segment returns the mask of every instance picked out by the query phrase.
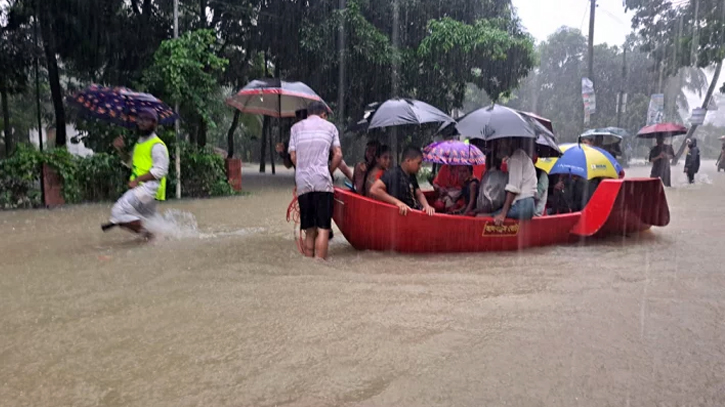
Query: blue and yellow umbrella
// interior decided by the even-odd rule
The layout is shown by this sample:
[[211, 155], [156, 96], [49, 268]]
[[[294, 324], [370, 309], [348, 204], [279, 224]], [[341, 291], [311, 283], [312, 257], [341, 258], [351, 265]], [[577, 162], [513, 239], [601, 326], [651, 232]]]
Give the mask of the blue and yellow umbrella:
[[562, 156], [558, 158], [540, 158], [537, 162], [535, 166], [551, 175], [558, 174], [569, 174], [581, 177], [585, 179], [604, 178], [608, 178], [617, 179], [622, 171], [622, 167], [612, 155], [602, 149], [582, 144], [575, 144], [564, 144], [559, 147], [563, 152]]

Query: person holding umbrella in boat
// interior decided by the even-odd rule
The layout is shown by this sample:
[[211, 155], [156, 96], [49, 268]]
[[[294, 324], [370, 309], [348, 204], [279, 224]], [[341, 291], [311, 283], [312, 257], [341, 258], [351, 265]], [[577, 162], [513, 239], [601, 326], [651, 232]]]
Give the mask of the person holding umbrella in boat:
[[535, 197], [537, 192], [538, 178], [531, 156], [533, 155], [533, 140], [517, 138], [501, 138], [493, 141], [493, 151], [496, 157], [501, 159], [508, 157], [507, 163], [509, 180], [505, 187], [506, 195], [503, 208], [493, 213], [496, 226], [501, 226], [506, 218], [521, 220], [531, 220], [535, 213]]
[[[137, 119], [137, 126], [140, 136], [134, 147], [131, 159], [132, 174], [128, 184], [129, 190], [116, 202], [111, 211], [110, 224], [103, 226], [104, 231], [114, 226], [119, 226], [140, 235], [149, 240], [153, 238], [153, 234], [144, 227], [143, 220], [155, 215], [157, 201], [164, 201], [166, 196], [166, 176], [168, 172], [169, 158], [167, 147], [155, 132], [158, 122], [157, 111], [149, 107], [138, 110]], [[112, 144], [120, 153], [125, 145], [122, 137], [117, 137]]]

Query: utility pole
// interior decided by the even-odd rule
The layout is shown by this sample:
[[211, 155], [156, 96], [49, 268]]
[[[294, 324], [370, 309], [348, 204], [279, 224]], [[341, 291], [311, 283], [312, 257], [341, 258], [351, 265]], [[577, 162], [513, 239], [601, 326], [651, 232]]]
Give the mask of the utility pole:
[[[39, 69], [39, 57], [37, 53], [34, 59], [35, 80], [36, 96], [36, 105], [39, 143], [39, 151], [43, 152], [44, 149], [43, 144], [42, 120], [41, 115], [40, 90]], [[40, 0], [37, 0], [35, 4], [35, 20], [33, 25], [34, 31], [34, 44], [37, 52], [39, 47], [38, 36], [38, 32]], [[44, 175], [43, 166], [41, 163], [40, 177], [41, 202], [45, 205]]]
[[[338, 60], [338, 93], [337, 114], [339, 131], [342, 133], [345, 122], [345, 118], [344, 97], [345, 93], [344, 89], [345, 85], [345, 19], [343, 15], [340, 22], [338, 34], [338, 53], [339, 51]], [[346, 0], [339, 0], [339, 9], [342, 13], [346, 7]]]
[[626, 85], [627, 61], [626, 63], [627, 48], [627, 44], [625, 43], [623, 50], [622, 80], [620, 91], [618, 96], [617, 111], [617, 127], [621, 127], [621, 118], [624, 111], [627, 100]]
[[596, 0], [590, 0], [591, 5], [590, 10], [589, 38], [588, 39], [588, 74], [590, 81], [594, 82], [594, 51], [594, 36], [595, 14], [597, 5], [596, 4]]
[[[175, 122], [176, 141], [175, 154], [175, 167], [177, 179], [175, 194], [177, 199], [181, 199], [181, 169], [180, 156], [181, 152], [180, 145], [181, 141], [180, 130], [180, 119], [178, 116]], [[178, 39], [179, 33], [179, 29], [178, 0], [174, 0], [173, 4], [174, 26], [174, 39]], [[177, 115], [179, 111], [179, 104], [176, 100], [175, 107], [175, 111]]]
[[[399, 0], [393, 0], [393, 24], [392, 31], [393, 53], [392, 86], [392, 98], [399, 97], [399, 79], [400, 59], [399, 48], [400, 44], [399, 31], [399, 16], [400, 12], [399, 7]], [[390, 130], [390, 138], [389, 142], [392, 154], [396, 163], [399, 161], [398, 152], [398, 147], [397, 128], [393, 126]]]
[[693, 29], [693, 36], [691, 52], [691, 60], [693, 61], [692, 65], [697, 69], [698, 61], [699, 35], [699, 10], [700, 0], [694, 0], [695, 2], [694, 26]]
[[[707, 109], [715, 89], [719, 82], [720, 75], [723, 67], [723, 60], [719, 60], [716, 66], [713, 78], [710, 84], [702, 105], [702, 109]], [[684, 152], [686, 145], [686, 140], [692, 138], [698, 127], [698, 124], [692, 124], [689, 129], [685, 139], [680, 147], [672, 161], [672, 165], [676, 165]], [[721, 25], [725, 25], [725, 0], [723, 0], [721, 6]], [[723, 31], [720, 40], [720, 46], [721, 50], [725, 50], [725, 31]], [[699, 0], [696, 0], [696, 15], [699, 8]], [[695, 51], [695, 55], [697, 55], [697, 48]]]

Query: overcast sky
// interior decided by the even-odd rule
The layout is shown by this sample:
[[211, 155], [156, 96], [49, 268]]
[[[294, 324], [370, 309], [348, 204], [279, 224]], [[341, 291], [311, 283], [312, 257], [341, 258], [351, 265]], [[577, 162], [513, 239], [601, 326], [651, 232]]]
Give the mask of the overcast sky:
[[[518, 14], [527, 30], [539, 41], [543, 41], [561, 26], [567, 26], [581, 29], [584, 35], [588, 35], [590, 0], [513, 0], [513, 4], [517, 8]], [[627, 34], [631, 32], [631, 21], [632, 13], [624, 13], [623, 0], [598, 0], [598, 4], [595, 21], [595, 44], [606, 43], [610, 45], [619, 45], [623, 44]]]

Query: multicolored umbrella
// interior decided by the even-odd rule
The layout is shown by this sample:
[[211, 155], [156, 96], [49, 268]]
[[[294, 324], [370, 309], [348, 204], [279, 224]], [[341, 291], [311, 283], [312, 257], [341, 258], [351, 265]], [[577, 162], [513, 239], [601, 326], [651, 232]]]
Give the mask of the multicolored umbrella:
[[563, 144], [559, 147], [564, 152], [562, 156], [558, 158], [541, 158], [537, 161], [536, 166], [551, 175], [558, 174], [569, 174], [578, 176], [585, 179], [604, 178], [608, 178], [617, 179], [622, 171], [622, 167], [612, 155], [602, 149], [582, 144], [573, 143], [571, 144]]
[[687, 128], [681, 125], [674, 123], [662, 123], [643, 127], [638, 133], [637, 136], [639, 138], [650, 139], [661, 137], [670, 137], [687, 134], [688, 130]]
[[315, 101], [325, 102], [310, 87], [301, 82], [286, 82], [279, 79], [261, 79], [252, 81], [241, 89], [236, 95], [225, 100], [227, 104], [236, 108], [245, 113], [258, 114], [278, 118], [288, 118], [295, 117], [295, 113], [299, 110], [307, 108], [309, 104]]
[[423, 155], [424, 161], [446, 165], [461, 166], [468, 165], [473, 166], [485, 164], [485, 155], [475, 146], [467, 142], [452, 140], [447, 140], [433, 143], [424, 148]]
[[104, 87], [94, 84], [66, 99], [69, 104], [79, 109], [81, 114], [128, 128], [135, 128], [137, 111], [142, 108], [151, 108], [156, 110], [159, 118], [159, 124], [170, 125], [174, 123], [178, 116], [173, 109], [151, 94], [136, 92], [124, 87]]

